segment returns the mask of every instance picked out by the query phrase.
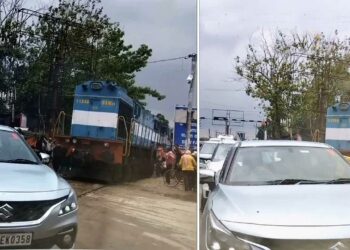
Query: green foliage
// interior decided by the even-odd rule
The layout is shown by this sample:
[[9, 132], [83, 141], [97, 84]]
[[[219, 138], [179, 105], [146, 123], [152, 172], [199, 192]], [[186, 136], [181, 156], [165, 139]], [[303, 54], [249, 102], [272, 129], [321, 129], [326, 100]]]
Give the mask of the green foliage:
[[336, 94], [343, 94], [349, 91], [349, 75], [348, 71], [349, 63], [349, 39], [341, 40], [336, 36], [328, 39], [322, 34], [313, 35], [305, 34], [301, 35], [294, 33], [287, 35], [281, 32], [277, 32], [274, 42], [270, 43], [263, 37], [261, 46], [257, 49], [251, 45], [248, 46], [248, 53], [244, 60], [236, 58], [236, 73], [247, 81], [246, 93], [252, 97], [260, 99], [267, 115], [272, 121], [273, 138], [280, 138], [287, 130], [298, 131], [311, 136], [317, 129], [324, 137], [326, 109], [334, 102]]
[[[27, 13], [20, 21], [15, 11], [21, 7], [19, 0], [5, 0], [14, 8], [1, 20], [0, 31], [0, 91], [5, 91], [15, 84], [17, 91], [17, 101], [16, 106], [19, 110], [24, 111], [30, 116], [41, 114], [47, 122], [52, 125], [59, 111], [63, 109], [67, 112], [71, 112], [72, 97], [76, 85], [87, 80], [111, 80], [125, 88], [130, 96], [142, 102], [149, 96], [155, 97], [159, 100], [166, 98], [156, 90], [148, 87], [137, 86], [134, 74], [145, 67], [149, 58], [152, 54], [152, 50], [146, 45], [142, 45], [136, 49], [124, 42], [124, 33], [120, 28], [118, 23], [114, 23], [104, 14], [99, 0], [59, 0], [57, 6], [51, 6], [42, 14], [37, 17]], [[18, 4], [12, 6], [14, 2]]]
[[169, 123], [169, 122], [165, 117], [165, 116], [159, 113], [155, 116], [159, 119], [160, 123], [161, 123], [165, 125], [168, 125]]

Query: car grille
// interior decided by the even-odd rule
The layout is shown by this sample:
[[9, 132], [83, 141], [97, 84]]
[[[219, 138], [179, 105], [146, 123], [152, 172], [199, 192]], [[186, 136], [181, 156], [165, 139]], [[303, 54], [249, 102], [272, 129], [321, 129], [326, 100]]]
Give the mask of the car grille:
[[260, 239], [256, 238], [254, 239], [249, 239], [249, 241], [254, 242], [262, 246], [264, 246], [272, 250], [328, 250], [343, 250], [350, 249], [350, 239], [328, 240], [288, 240], [266, 239]]
[[52, 206], [68, 198], [66, 196], [61, 198], [53, 200], [37, 201], [0, 201], [0, 223], [17, 222], [23, 222], [37, 220], [41, 218]]

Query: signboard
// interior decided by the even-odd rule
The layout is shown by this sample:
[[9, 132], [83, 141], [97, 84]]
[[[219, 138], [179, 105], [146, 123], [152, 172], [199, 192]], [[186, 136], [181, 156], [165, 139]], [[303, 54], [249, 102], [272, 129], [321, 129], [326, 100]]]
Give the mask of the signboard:
[[[187, 107], [185, 106], [176, 106], [175, 110], [175, 114], [174, 139], [174, 144], [177, 145], [182, 148], [185, 148], [186, 143], [187, 119]], [[193, 150], [197, 150], [197, 111], [196, 109], [192, 109], [193, 111], [190, 138], [190, 146]]]

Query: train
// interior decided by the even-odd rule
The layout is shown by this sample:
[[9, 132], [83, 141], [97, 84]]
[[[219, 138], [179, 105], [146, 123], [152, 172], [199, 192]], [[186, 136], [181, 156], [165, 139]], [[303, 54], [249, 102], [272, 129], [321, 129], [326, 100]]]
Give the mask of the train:
[[341, 152], [344, 156], [350, 156], [350, 102], [341, 102], [332, 106], [327, 109], [325, 140], [326, 143], [332, 146]]
[[151, 176], [153, 172], [156, 148], [160, 146], [165, 147], [171, 147], [171, 131], [167, 123], [147, 109], [139, 102], [129, 96], [126, 90], [113, 81], [94, 81], [90, 80], [77, 85], [74, 94], [74, 103], [71, 118], [69, 123], [70, 135], [65, 135], [65, 129], [67, 125], [67, 115], [62, 111], [58, 117], [54, 131], [55, 147], [53, 151], [52, 163], [55, 170], [60, 174], [69, 178], [77, 177], [97, 179], [109, 182], [130, 181]]

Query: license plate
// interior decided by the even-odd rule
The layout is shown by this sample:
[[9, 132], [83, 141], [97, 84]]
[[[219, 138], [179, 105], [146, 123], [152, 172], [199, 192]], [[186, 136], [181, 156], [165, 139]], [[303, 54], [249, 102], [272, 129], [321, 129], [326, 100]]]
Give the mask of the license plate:
[[0, 234], [0, 246], [26, 246], [31, 245], [32, 239], [32, 233], [11, 233], [9, 234]]

